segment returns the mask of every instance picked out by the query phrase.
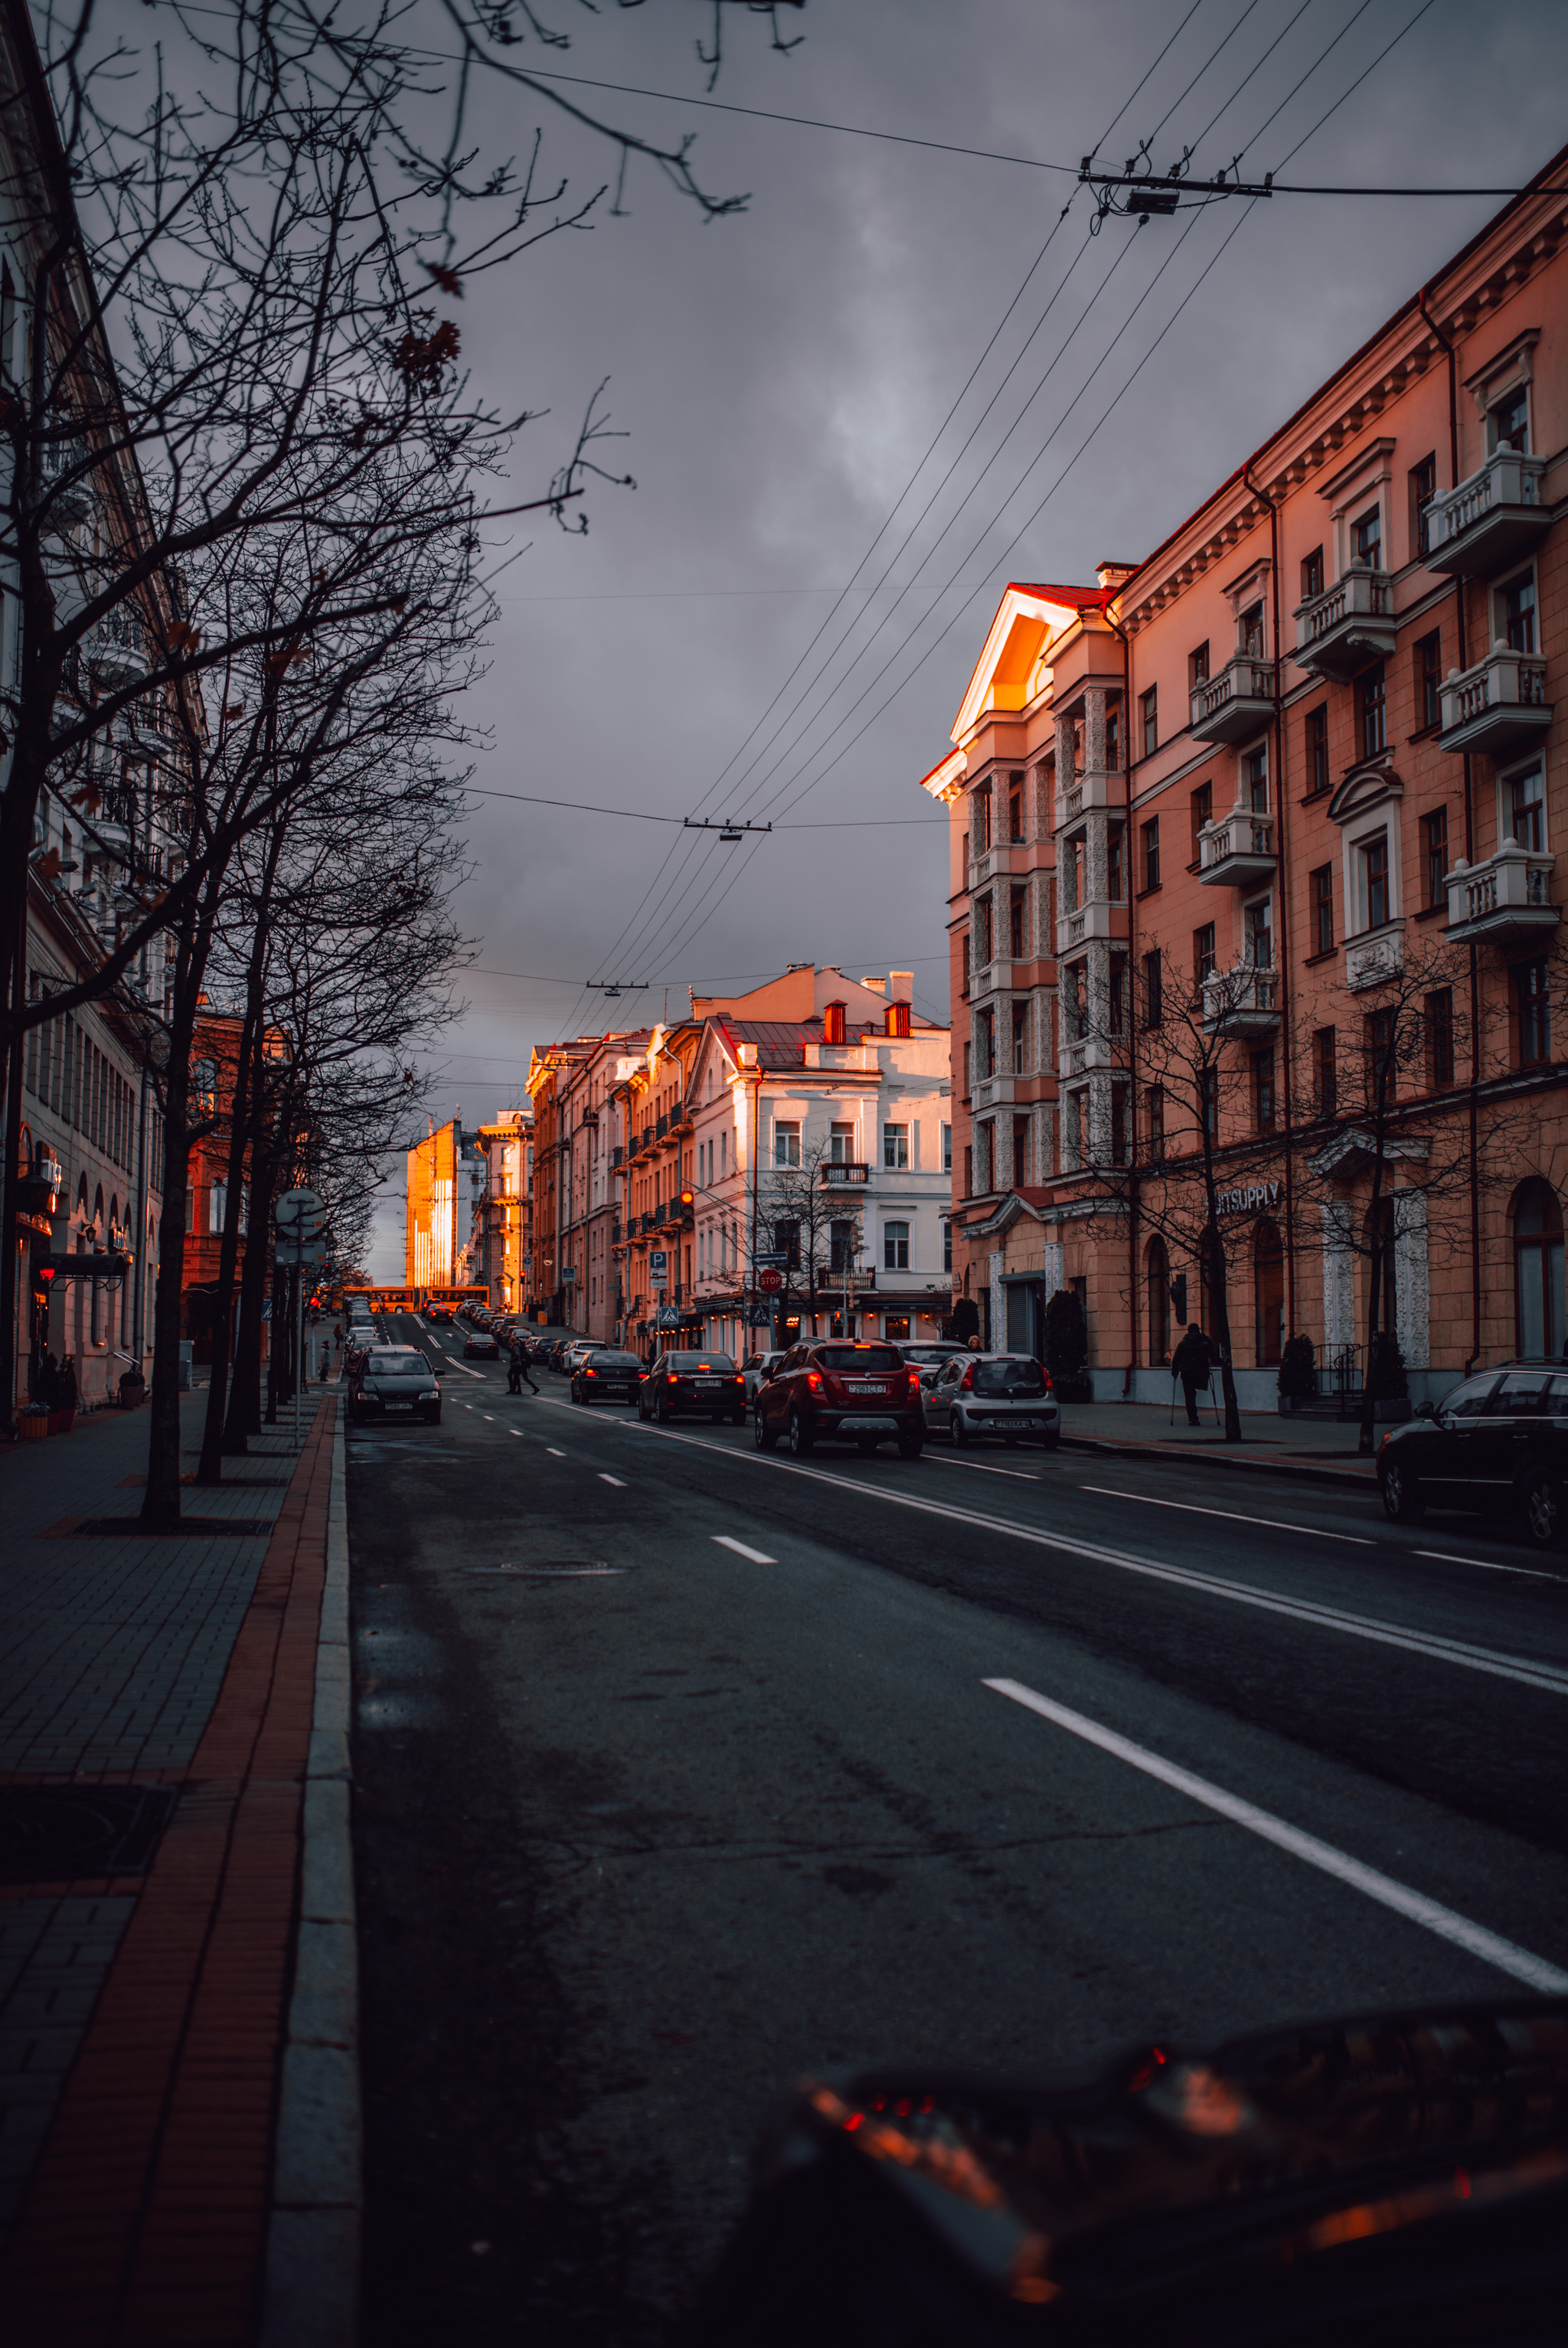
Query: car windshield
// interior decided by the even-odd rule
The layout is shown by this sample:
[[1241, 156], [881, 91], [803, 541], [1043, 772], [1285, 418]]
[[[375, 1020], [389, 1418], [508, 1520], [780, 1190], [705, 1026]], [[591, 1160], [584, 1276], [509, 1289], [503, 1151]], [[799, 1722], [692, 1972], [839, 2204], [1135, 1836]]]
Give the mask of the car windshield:
[[734, 1374], [734, 1363], [727, 1354], [714, 1354], [679, 1353], [667, 1355], [667, 1367], [673, 1374]]
[[589, 1356], [589, 1365], [600, 1370], [611, 1369], [640, 1370], [642, 1365], [636, 1357], [628, 1354], [604, 1351], [596, 1351]]
[[1039, 1363], [1029, 1357], [1013, 1357], [1000, 1360], [982, 1361], [975, 1366], [975, 1391], [986, 1394], [1038, 1395], [1046, 1391], [1044, 1376]]
[[837, 1373], [866, 1372], [881, 1374], [903, 1369], [903, 1356], [890, 1346], [869, 1344], [846, 1344], [823, 1347], [816, 1357], [825, 1368]]

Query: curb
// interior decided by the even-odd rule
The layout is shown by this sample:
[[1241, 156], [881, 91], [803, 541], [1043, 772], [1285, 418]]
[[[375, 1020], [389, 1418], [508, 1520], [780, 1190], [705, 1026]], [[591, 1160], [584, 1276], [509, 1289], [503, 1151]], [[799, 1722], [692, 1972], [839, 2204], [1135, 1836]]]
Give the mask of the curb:
[[1106, 1457], [1158, 1461], [1161, 1463], [1204, 1468], [1216, 1467], [1230, 1472], [1260, 1474], [1288, 1480], [1312, 1482], [1377, 1497], [1377, 1473], [1260, 1457], [1250, 1458], [1205, 1451], [1201, 1457], [1178, 1448], [1063, 1435], [1058, 1437], [1061, 1449]]
[[302, 1836], [300, 1916], [294, 1982], [283, 2057], [259, 2341], [261, 2348], [353, 2348], [357, 2337], [363, 2189], [356, 1924], [351, 1831], [351, 1787], [348, 1740], [351, 1709], [345, 1434], [341, 1412], [335, 1426], [327, 1543]]

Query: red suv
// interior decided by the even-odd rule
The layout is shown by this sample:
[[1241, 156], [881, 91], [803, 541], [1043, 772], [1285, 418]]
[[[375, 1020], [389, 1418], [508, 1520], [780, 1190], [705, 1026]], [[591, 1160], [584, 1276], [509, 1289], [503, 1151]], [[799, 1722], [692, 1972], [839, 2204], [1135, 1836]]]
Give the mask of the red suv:
[[792, 1454], [808, 1455], [819, 1439], [851, 1440], [866, 1456], [886, 1440], [896, 1439], [902, 1457], [918, 1457], [923, 1446], [923, 1420], [919, 1377], [892, 1344], [825, 1340], [799, 1344], [786, 1354], [758, 1390], [753, 1409], [755, 1443], [759, 1449], [771, 1449], [784, 1433]]

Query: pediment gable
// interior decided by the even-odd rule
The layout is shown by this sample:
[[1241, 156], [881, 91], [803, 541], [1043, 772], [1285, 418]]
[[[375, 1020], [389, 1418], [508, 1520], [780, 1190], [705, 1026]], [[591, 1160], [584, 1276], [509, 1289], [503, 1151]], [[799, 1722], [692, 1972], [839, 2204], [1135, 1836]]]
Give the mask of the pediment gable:
[[1077, 623], [1083, 610], [1102, 610], [1110, 590], [1014, 582], [1006, 589], [953, 727], [951, 739], [961, 743], [987, 710], [1020, 711], [1044, 689], [1047, 672], [1042, 664], [1054, 641]]
[[1381, 760], [1354, 767], [1343, 778], [1331, 798], [1328, 812], [1331, 819], [1343, 826], [1372, 811], [1379, 805], [1402, 798], [1404, 788], [1402, 778], [1391, 766]]

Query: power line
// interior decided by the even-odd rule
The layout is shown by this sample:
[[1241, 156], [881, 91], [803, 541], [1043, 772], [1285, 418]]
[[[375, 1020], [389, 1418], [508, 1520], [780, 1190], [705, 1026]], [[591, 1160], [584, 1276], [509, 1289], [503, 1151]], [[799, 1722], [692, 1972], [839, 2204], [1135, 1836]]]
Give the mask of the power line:
[[[691, 829], [691, 819], [554, 798], [511, 792], [466, 784], [462, 788], [468, 795], [555, 808], [579, 813], [590, 813]], [[782, 828], [790, 829], [832, 828], [909, 828], [934, 822], [935, 819], [827, 819]]]

